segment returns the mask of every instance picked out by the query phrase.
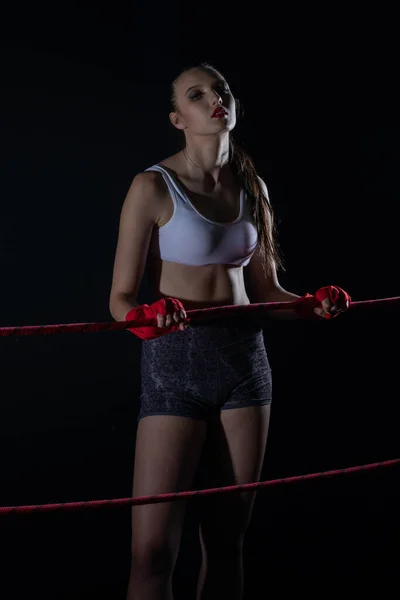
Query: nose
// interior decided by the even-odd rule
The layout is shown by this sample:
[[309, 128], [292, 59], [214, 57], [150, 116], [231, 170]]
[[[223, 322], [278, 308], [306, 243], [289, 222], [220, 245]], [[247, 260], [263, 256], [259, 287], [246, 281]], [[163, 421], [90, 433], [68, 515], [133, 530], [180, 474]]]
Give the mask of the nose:
[[223, 103], [222, 98], [214, 89], [213, 91], [212, 104], [214, 105], [217, 103], [221, 104]]

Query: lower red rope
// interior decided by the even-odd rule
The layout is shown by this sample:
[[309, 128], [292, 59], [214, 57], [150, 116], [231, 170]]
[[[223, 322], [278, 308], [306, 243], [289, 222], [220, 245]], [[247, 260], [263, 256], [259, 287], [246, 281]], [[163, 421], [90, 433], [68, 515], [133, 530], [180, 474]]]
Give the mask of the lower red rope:
[[[351, 473], [387, 466], [392, 466], [400, 463], [400, 458], [386, 461], [348, 468], [296, 476], [285, 478], [241, 485], [201, 490], [132, 498], [39, 505], [0, 507], [0, 514], [42, 512], [47, 512], [57, 510], [70, 510], [93, 507], [150, 504], [176, 500], [176, 499], [235, 492], [240, 492], [260, 489], [274, 485]], [[122, 330], [134, 326], [136, 322], [127, 322], [100, 323], [73, 323], [62, 325], [44, 325], [34, 326], [0, 327], [0, 336], [45, 335], [70, 332], [91, 332], [113, 330]], [[219, 315], [234, 317], [244, 313], [263, 316], [270, 310], [290, 309], [293, 303], [287, 302], [268, 303], [211, 308], [187, 311], [194, 323], [208, 322], [219, 318]], [[400, 297], [396, 297], [365, 301], [355, 302], [350, 303], [350, 309], [372, 305], [389, 305], [400, 304]], [[153, 324], [150, 319], [149, 322], [140, 324]]]
[[200, 490], [155, 495], [132, 498], [106, 500], [88, 501], [65, 503], [23, 506], [0, 507], [0, 514], [43, 512], [48, 512], [56, 510], [73, 510], [81, 508], [88, 508], [108, 506], [141, 505], [159, 503], [194, 497], [214, 495], [225, 493], [241, 492], [260, 489], [279, 484], [290, 483], [338, 475], [346, 474], [375, 469], [375, 468], [392, 466], [400, 464], [400, 458], [363, 465], [340, 469], [295, 476], [247, 484]]

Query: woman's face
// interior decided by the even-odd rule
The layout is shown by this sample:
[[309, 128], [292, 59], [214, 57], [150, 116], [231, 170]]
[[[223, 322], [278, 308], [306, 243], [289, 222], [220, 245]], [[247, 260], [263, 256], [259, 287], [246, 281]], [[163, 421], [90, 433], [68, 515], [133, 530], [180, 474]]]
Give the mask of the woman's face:
[[[170, 114], [171, 123], [179, 129], [187, 130], [196, 135], [210, 135], [232, 130], [236, 123], [236, 112], [235, 101], [226, 81], [219, 73], [200, 69], [192, 69], [181, 76], [175, 85], [175, 89], [178, 111]], [[213, 115], [216, 109], [219, 109], [214, 117]]]

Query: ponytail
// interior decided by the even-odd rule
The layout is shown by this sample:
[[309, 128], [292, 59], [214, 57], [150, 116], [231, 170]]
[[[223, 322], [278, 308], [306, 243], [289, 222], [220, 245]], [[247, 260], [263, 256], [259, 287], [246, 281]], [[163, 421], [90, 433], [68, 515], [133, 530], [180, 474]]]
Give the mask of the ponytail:
[[251, 202], [252, 215], [253, 221], [258, 233], [258, 245], [263, 264], [264, 274], [267, 275], [275, 264], [276, 269], [284, 269], [276, 237], [276, 230], [273, 209], [261, 186], [253, 161], [245, 151], [239, 147], [230, 138], [230, 161], [239, 179], [240, 186], [245, 190]]

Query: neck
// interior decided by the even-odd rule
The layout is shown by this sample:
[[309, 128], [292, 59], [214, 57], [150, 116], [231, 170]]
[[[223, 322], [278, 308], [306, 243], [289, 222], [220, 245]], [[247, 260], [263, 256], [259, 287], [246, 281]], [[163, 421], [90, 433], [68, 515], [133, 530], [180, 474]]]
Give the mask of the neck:
[[199, 179], [205, 179], [211, 175], [216, 182], [218, 182], [222, 168], [229, 163], [229, 131], [221, 135], [213, 137], [209, 136], [205, 137], [196, 137], [186, 138], [186, 146], [183, 151], [189, 176]]

